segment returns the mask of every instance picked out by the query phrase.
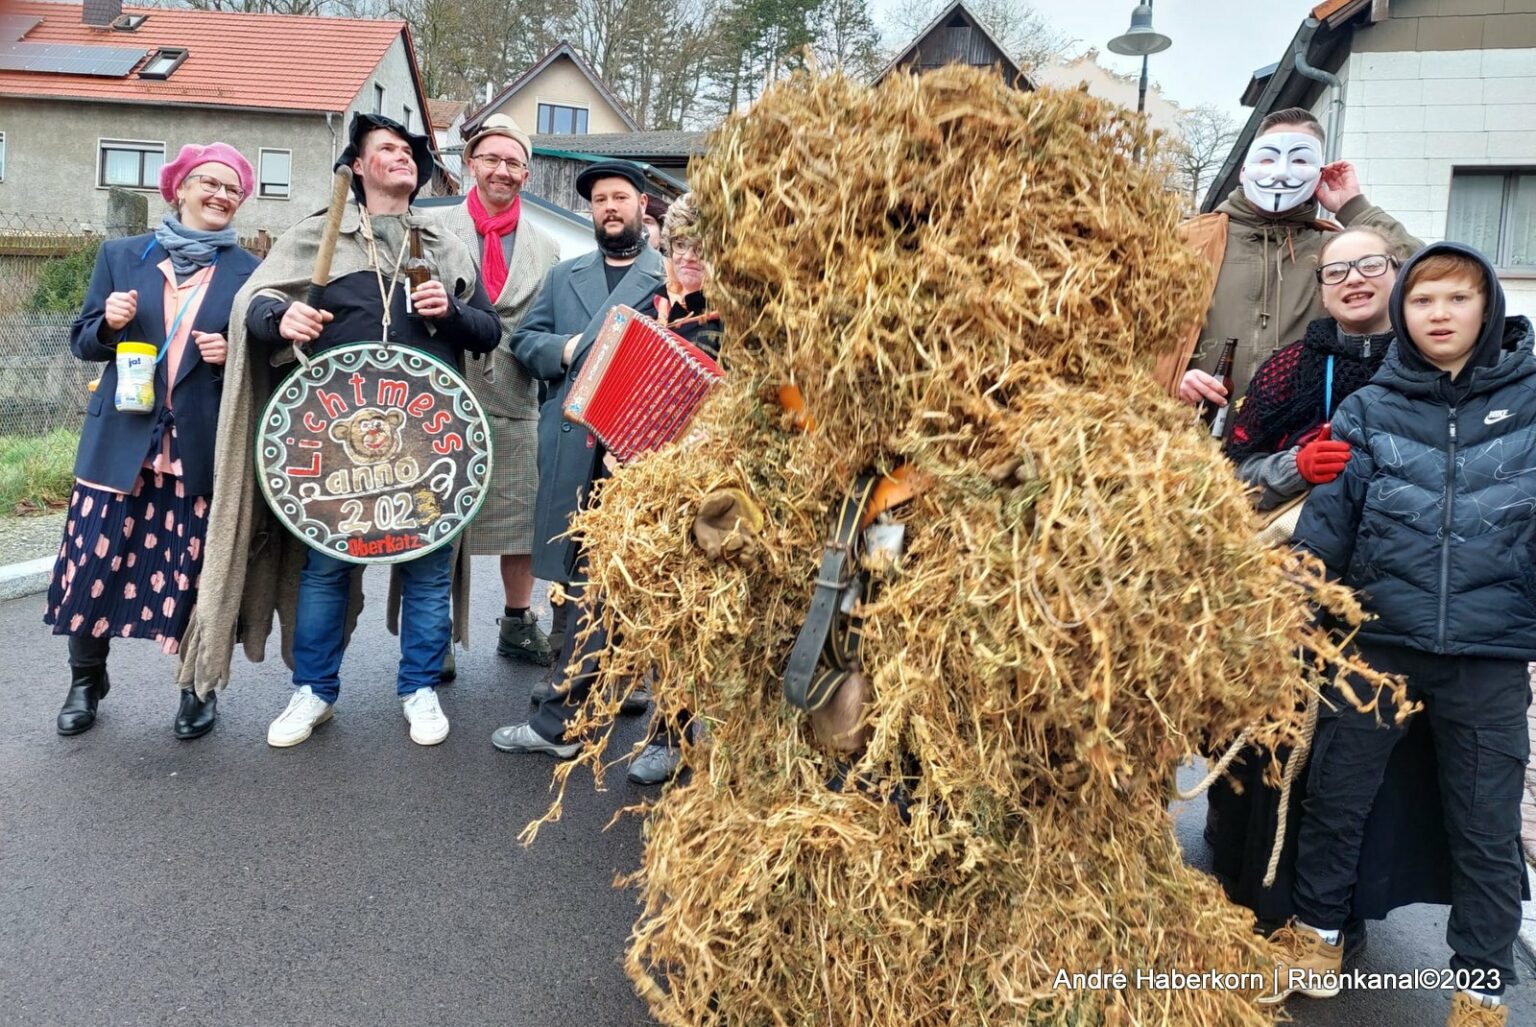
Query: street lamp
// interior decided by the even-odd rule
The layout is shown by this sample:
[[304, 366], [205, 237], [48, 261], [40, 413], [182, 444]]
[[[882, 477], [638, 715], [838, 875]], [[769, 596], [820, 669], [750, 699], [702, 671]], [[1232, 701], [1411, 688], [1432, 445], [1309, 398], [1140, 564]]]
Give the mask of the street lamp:
[[1144, 113], [1146, 95], [1148, 87], [1148, 56], [1168, 49], [1172, 43], [1170, 38], [1155, 31], [1152, 26], [1152, 0], [1137, 5], [1133, 12], [1130, 27], [1125, 33], [1114, 38], [1107, 44], [1109, 49], [1116, 54], [1143, 57], [1139, 89], [1137, 113]]

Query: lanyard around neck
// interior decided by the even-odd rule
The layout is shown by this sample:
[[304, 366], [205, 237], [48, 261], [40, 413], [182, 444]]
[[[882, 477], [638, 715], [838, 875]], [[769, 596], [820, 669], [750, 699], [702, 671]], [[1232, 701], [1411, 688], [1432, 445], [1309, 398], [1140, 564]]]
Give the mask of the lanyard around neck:
[[212, 276], [217, 257], [208, 266], [206, 274], [179, 308], [170, 328], [167, 332], [164, 344], [159, 349], [156, 359], [156, 364], [164, 359], [169, 350], [171, 342], [175, 337], [178, 329], [185, 315], [192, 307], [197, 297]]

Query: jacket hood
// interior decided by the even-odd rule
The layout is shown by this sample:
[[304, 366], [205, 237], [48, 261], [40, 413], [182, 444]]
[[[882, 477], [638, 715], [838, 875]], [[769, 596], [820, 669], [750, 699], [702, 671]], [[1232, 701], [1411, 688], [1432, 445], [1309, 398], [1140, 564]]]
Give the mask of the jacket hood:
[[1309, 201], [1279, 215], [1271, 215], [1262, 212], [1250, 202], [1238, 185], [1224, 201], [1215, 208], [1218, 212], [1226, 214], [1230, 219], [1251, 228], [1292, 224], [1308, 224], [1316, 220], [1319, 214], [1316, 200]]
[[1440, 375], [1444, 373], [1424, 356], [1407, 331], [1403, 315], [1406, 284], [1413, 268], [1429, 257], [1440, 254], [1456, 254], [1476, 261], [1484, 273], [1486, 293], [1483, 327], [1470, 357], [1457, 378], [1459, 385], [1468, 382], [1477, 368], [1491, 368], [1498, 364], [1505, 350], [1506, 335], [1510, 330], [1505, 317], [1505, 297], [1495, 271], [1480, 251], [1454, 241], [1427, 245], [1407, 260], [1400, 269], [1389, 302], [1391, 320], [1397, 343], [1398, 358], [1405, 370], [1418, 374]]

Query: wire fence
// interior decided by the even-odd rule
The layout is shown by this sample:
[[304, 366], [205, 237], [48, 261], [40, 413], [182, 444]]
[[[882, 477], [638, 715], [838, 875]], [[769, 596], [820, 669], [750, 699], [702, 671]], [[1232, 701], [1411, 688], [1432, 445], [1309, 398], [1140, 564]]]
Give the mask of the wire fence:
[[[117, 219], [113, 226], [88, 225], [69, 215], [0, 212], [0, 436], [40, 436], [59, 427], [78, 429], [89, 395], [86, 386], [102, 372], [102, 364], [77, 360], [69, 350], [69, 329], [80, 310], [100, 246], [106, 240], [145, 231], [142, 208]], [[263, 232], [241, 243], [258, 256], [264, 256], [272, 241]]]

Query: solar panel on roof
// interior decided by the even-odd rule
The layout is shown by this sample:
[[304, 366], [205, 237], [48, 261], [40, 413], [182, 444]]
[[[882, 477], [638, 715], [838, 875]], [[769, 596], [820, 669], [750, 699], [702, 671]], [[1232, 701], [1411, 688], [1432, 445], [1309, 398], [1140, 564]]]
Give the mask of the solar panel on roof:
[[41, 22], [40, 18], [22, 15], [0, 15], [0, 40], [13, 41], [21, 39]]
[[146, 50], [115, 47], [82, 46], [66, 44], [39, 44], [14, 42], [0, 43], [0, 70], [106, 77], [126, 77], [145, 55]]

